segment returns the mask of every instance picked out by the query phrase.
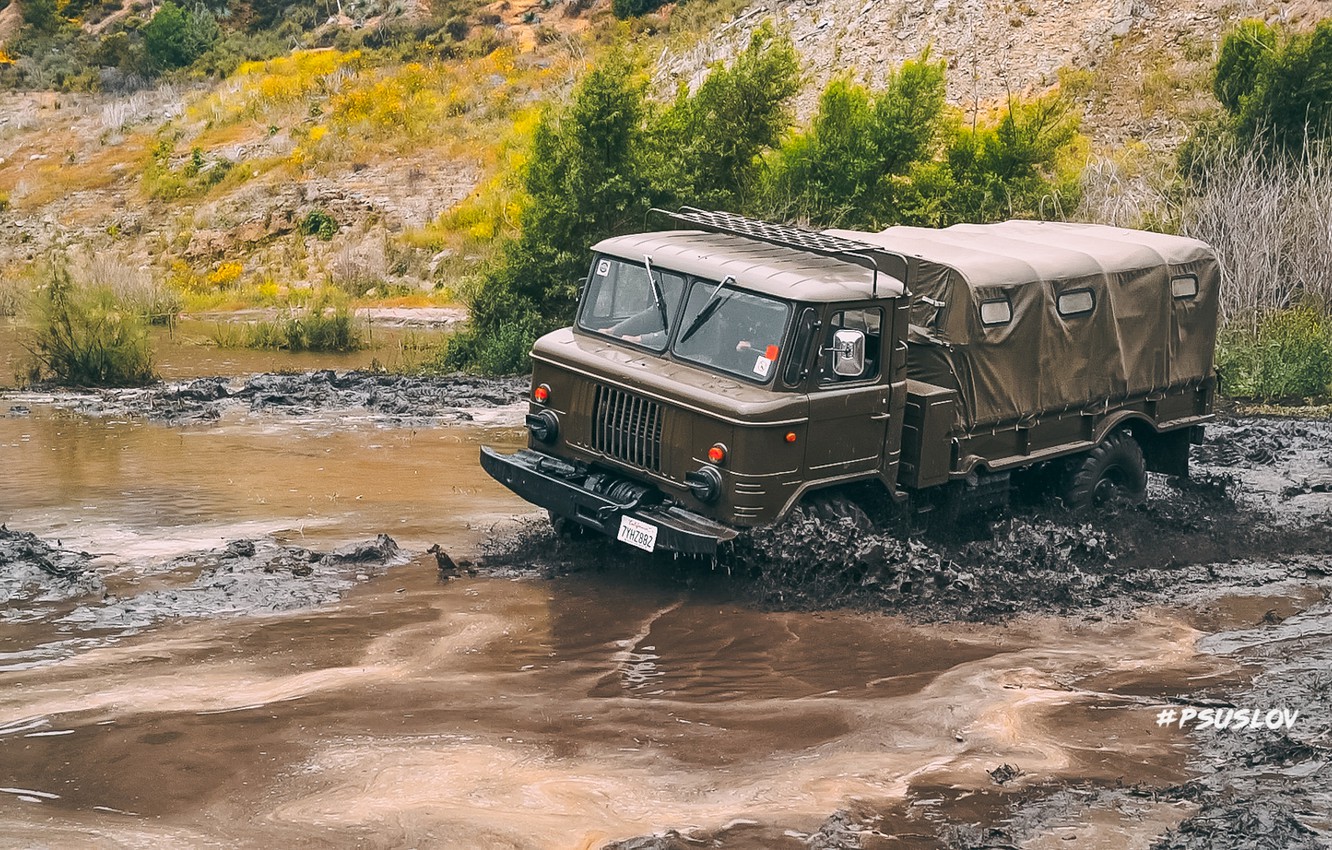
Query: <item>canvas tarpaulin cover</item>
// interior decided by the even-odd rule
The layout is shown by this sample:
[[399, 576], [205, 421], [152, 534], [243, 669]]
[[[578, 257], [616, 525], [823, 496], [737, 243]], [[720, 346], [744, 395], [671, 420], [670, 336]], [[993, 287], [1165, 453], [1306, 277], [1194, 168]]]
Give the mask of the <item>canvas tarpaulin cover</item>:
[[878, 245], [908, 258], [914, 332], [907, 367], [912, 378], [958, 390], [963, 400], [961, 415], [967, 429], [1010, 424], [1041, 415], [1199, 383], [1211, 377], [1217, 324], [1219, 267], [1207, 244], [1187, 238], [1105, 226], [1048, 222], [1011, 221], [987, 225], [958, 225], [940, 230], [898, 226], [876, 233], [833, 231], [829, 233]]

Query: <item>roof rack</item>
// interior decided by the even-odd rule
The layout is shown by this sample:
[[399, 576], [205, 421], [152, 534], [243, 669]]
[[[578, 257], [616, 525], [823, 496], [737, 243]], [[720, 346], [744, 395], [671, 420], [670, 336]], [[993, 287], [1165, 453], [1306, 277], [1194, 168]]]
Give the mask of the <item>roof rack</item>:
[[905, 257], [871, 244], [829, 235], [808, 229], [771, 223], [721, 211], [711, 211], [682, 206], [677, 212], [656, 208], [649, 211], [660, 214], [673, 221], [710, 232], [733, 235], [842, 260], [871, 270], [874, 274], [872, 296], [877, 298], [878, 275], [882, 272], [906, 284], [908, 263]]

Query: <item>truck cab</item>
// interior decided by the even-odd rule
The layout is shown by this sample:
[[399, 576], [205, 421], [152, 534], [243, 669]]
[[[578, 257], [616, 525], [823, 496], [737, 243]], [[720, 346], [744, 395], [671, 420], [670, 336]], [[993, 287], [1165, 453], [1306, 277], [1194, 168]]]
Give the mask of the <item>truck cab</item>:
[[894, 490], [906, 376], [906, 287], [874, 257], [853, 257], [850, 245], [828, 238], [821, 253], [774, 241], [728, 232], [686, 229], [617, 237], [596, 244], [573, 326], [545, 335], [534, 344], [529, 450], [507, 457], [484, 449], [482, 463], [492, 475], [554, 515], [619, 537], [620, 526], [654, 527], [652, 548], [706, 554], [744, 528], [775, 522], [809, 490], [871, 478]]

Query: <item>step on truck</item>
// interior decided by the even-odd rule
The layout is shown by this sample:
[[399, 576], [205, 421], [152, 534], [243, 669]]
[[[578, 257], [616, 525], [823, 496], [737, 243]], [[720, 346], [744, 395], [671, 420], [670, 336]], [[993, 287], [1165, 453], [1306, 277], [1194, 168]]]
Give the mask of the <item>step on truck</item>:
[[1017, 474], [1053, 480], [1065, 502], [1076, 508], [1145, 495], [1147, 471], [1187, 476], [1189, 446], [1213, 417], [1219, 267], [1208, 245], [1193, 239], [1098, 225], [1021, 221], [931, 229], [898, 226], [880, 232], [814, 231], [747, 219], [731, 214], [686, 208], [661, 214], [675, 229], [609, 238], [595, 245], [573, 325], [541, 337], [533, 346], [528, 448], [508, 455], [483, 446], [481, 466], [515, 493], [548, 511], [556, 526], [591, 528], [642, 549], [708, 555], [745, 529], [776, 523], [803, 502], [844, 505], [868, 497], [944, 514], [1005, 504]]

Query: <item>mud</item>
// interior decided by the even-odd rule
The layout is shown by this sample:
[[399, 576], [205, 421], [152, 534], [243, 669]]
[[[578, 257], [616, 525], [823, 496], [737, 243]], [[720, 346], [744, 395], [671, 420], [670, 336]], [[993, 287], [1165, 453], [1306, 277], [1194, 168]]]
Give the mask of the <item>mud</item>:
[[1191, 813], [1151, 843], [1151, 850], [1315, 850], [1332, 846], [1332, 785], [1326, 779], [1332, 772], [1332, 672], [1332, 606], [1324, 602], [1280, 623], [1264, 622], [1254, 627], [1215, 634], [1200, 641], [1200, 649], [1224, 654], [1261, 671], [1245, 686], [1214, 688], [1183, 702], [1227, 712], [1243, 708], [1298, 710], [1301, 716], [1290, 731], [1260, 729], [1190, 730], [1177, 725], [1165, 727], [1165, 734], [1191, 738], [1199, 749], [1189, 763], [1197, 778], [1163, 787], [1099, 788], [1075, 791], [1065, 787], [1039, 788], [1015, 801], [993, 826], [957, 825], [943, 834], [945, 847], [965, 849], [1028, 846], [1072, 815], [1086, 819], [1094, 810], [1123, 809], [1143, 799], [1188, 807]]
[[57, 602], [98, 592], [102, 589], [102, 581], [91, 567], [92, 555], [63, 548], [58, 541], [53, 545], [30, 534], [9, 529], [0, 524], [0, 621], [28, 620], [35, 617], [42, 603]]
[[[941, 532], [902, 534], [901, 528], [869, 529], [851, 519], [798, 510], [782, 525], [750, 534], [721, 562], [749, 580], [752, 589], [767, 605], [802, 607], [845, 605], [900, 612], [917, 618], [990, 620], [1033, 610], [1064, 614], [1082, 610], [1127, 611], [1145, 604], [1175, 601], [1192, 589], [1216, 584], [1218, 567], [1231, 573], [1230, 582], [1249, 587], [1324, 574], [1327, 554], [1332, 551], [1332, 489], [1312, 482], [1332, 481], [1332, 425], [1316, 421], [1253, 419], [1221, 421], [1194, 452], [1190, 479], [1151, 478], [1149, 498], [1141, 505], [1119, 504], [1080, 514], [1066, 511], [1055, 502], [1016, 508], [999, 518], [977, 517]], [[1272, 559], [1288, 552], [1293, 559]]]
[[207, 377], [132, 390], [125, 389], [77, 392], [40, 388], [17, 397], [45, 401], [87, 416], [133, 416], [174, 424], [217, 422], [226, 412], [237, 409], [255, 413], [275, 413], [296, 417], [331, 411], [357, 411], [369, 414], [374, 420], [394, 424], [436, 424], [442, 422], [471, 422], [486, 413], [512, 407], [525, 397], [526, 380], [456, 376], [430, 377], [363, 371], [340, 372], [321, 370], [290, 374], [257, 374], [239, 382], [225, 377]]
[[66, 550], [26, 533], [11, 531], [0, 525], [0, 624], [24, 626], [23, 636], [5, 635], [0, 641], [0, 670], [30, 668], [55, 661], [162, 622], [225, 616], [252, 616], [309, 608], [334, 602], [359, 583], [366, 582], [409, 560], [391, 537], [381, 534], [375, 539], [325, 552], [283, 544], [271, 539], [238, 539], [216, 549], [195, 552], [167, 559], [121, 560], [99, 571], [98, 559], [88, 553]]
[[166, 562], [138, 568], [141, 574], [170, 575], [174, 584], [191, 575], [189, 583], [118, 596], [106, 596], [97, 604], [81, 605], [58, 621], [86, 629], [139, 629], [165, 619], [197, 618], [224, 615], [251, 615], [307, 608], [335, 601], [359, 581], [364, 582], [407, 560], [391, 537], [381, 534], [377, 539], [325, 553], [299, 547], [281, 546], [270, 540], [236, 540], [223, 548], [175, 558]]

